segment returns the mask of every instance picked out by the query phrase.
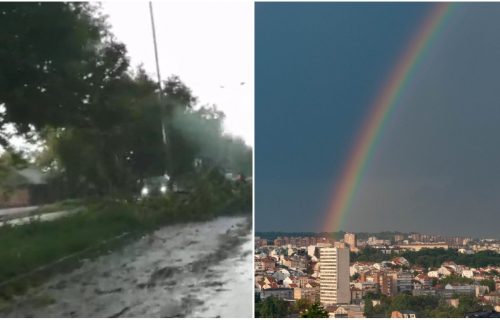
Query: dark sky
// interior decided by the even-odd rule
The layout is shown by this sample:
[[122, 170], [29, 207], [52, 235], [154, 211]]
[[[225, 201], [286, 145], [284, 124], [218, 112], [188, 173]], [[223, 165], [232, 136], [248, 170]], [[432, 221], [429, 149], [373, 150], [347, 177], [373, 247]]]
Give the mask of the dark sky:
[[[401, 54], [434, 4], [427, 3], [257, 3], [255, 29], [256, 44], [255, 177], [255, 214], [257, 231], [313, 231], [320, 230], [340, 172], [362, 122]], [[391, 230], [473, 236], [499, 237], [500, 223], [500, 4], [457, 4], [435, 41], [426, 52], [384, 129], [374, 157], [367, 169], [342, 229], [353, 231], [374, 231]]]

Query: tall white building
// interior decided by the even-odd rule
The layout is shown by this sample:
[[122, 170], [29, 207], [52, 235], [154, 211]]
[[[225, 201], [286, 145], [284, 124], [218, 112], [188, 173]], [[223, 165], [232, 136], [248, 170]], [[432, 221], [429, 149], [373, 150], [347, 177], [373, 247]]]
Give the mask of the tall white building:
[[352, 249], [356, 248], [357, 244], [357, 239], [356, 234], [352, 233], [345, 233], [344, 238], [344, 243], [348, 244], [351, 249]]
[[335, 304], [350, 304], [350, 279], [349, 266], [350, 268], [349, 248], [320, 248], [320, 303], [325, 306]]

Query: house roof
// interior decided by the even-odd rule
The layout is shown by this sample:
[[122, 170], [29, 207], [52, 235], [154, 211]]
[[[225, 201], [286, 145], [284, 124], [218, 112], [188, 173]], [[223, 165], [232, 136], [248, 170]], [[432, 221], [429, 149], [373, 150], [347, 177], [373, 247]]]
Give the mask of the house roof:
[[403, 264], [408, 264], [408, 261], [403, 257], [397, 257], [393, 259], [392, 262], [396, 264], [405, 265]]
[[450, 272], [453, 273], [455, 273], [455, 270], [452, 268], [448, 266], [442, 266]]
[[430, 277], [426, 276], [428, 275], [422, 274], [418, 274], [415, 278], [419, 280], [428, 281], [430, 281]]
[[22, 169], [12, 169], [4, 180], [3, 184], [10, 187], [16, 187], [30, 185], [38, 185], [47, 184], [46, 180], [47, 178], [45, 174], [40, 170], [34, 167], [29, 167]]

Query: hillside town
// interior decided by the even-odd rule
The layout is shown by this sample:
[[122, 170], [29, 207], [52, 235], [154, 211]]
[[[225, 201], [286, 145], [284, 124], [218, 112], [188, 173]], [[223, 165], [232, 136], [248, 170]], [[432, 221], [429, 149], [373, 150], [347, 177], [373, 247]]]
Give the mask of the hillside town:
[[[500, 263], [493, 263], [500, 261], [500, 241], [493, 239], [475, 239], [460, 237], [431, 236], [416, 233], [408, 234], [394, 234], [391, 239], [379, 239], [373, 235], [361, 240], [353, 233], [346, 233], [338, 240], [323, 236], [293, 237], [281, 236], [271, 239], [255, 237], [255, 284], [257, 316], [273, 316], [269, 314], [258, 314], [260, 305], [271, 300], [286, 304], [288, 316], [299, 316], [313, 306], [321, 306], [329, 317], [426, 317], [443, 316], [476, 317], [481, 316], [496, 317], [500, 311]], [[417, 305], [422, 302], [434, 306], [434, 311]], [[449, 256], [456, 260], [444, 259]], [[407, 308], [398, 310], [398, 306]]]

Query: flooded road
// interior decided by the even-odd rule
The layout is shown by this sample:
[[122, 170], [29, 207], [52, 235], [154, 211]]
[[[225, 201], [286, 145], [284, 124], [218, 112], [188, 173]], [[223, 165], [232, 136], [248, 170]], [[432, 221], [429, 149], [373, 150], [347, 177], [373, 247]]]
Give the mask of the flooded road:
[[242, 217], [222, 217], [208, 222], [181, 224], [162, 228], [120, 249], [91, 261], [86, 261], [77, 269], [69, 273], [56, 276], [24, 296], [17, 299], [10, 310], [0, 315], [4, 317], [213, 317], [252, 317], [253, 294], [252, 251], [253, 247], [250, 220]]

